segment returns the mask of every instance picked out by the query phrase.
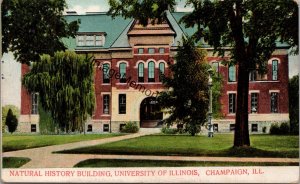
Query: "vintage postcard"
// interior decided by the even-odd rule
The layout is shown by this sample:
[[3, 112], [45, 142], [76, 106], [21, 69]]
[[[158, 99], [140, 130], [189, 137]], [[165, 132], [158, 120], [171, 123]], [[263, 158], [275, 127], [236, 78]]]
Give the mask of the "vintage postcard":
[[265, 1], [189, 1], [185, 0], [179, 1], [75, 0], [46, 1], [36, 0], [1, 0], [1, 117], [1, 183], [14, 183], [299, 183], [299, 14], [299, 2], [291, 0]]

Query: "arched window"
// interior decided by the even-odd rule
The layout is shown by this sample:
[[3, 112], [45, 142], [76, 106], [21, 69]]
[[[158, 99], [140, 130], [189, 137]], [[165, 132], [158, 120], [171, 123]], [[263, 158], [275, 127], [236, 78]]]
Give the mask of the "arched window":
[[120, 77], [120, 83], [126, 83], [126, 63], [120, 63], [119, 68], [119, 72], [121, 76]]
[[109, 70], [109, 64], [103, 64], [103, 83], [110, 83]]
[[165, 72], [165, 63], [161, 62], [159, 64], [159, 69], [160, 73], [159, 78], [160, 83], [162, 80], [162, 76], [164, 76]]
[[155, 65], [153, 61], [150, 61], [148, 64], [148, 82], [155, 82]]
[[138, 66], [138, 82], [144, 82], [144, 63], [139, 63]]

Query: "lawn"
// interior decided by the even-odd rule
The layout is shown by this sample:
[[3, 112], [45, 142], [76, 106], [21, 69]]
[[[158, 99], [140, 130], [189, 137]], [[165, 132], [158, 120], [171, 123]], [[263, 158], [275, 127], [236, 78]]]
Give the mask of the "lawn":
[[3, 168], [18, 168], [30, 161], [30, 159], [29, 158], [17, 157], [3, 157]]
[[217, 166], [269, 166], [298, 166], [298, 163], [275, 163], [253, 162], [216, 162], [194, 161], [173, 161], [151, 160], [133, 160], [113, 159], [88, 159], [77, 164], [73, 167], [90, 167], [88, 168], [95, 167], [196, 167]]
[[139, 155], [173, 155], [196, 156], [207, 156], [252, 157], [280, 157], [299, 158], [299, 136], [284, 136], [262, 135], [250, 135], [251, 143], [251, 148], [232, 148], [233, 142], [233, 134], [217, 134], [212, 139], [205, 136], [200, 136], [172, 135], [150, 135], [127, 140], [120, 141], [112, 143], [94, 146], [62, 151], [59, 153], [81, 153], [104, 154], [116, 154]]
[[31, 148], [41, 147], [45, 146], [63, 144], [82, 141], [100, 139], [123, 135], [121, 134], [90, 134], [82, 135], [84, 134], [72, 135], [9, 135], [7, 134], [2, 136], [4, 137], [2, 138], [3, 142], [3, 152], [5, 152], [19, 150]]

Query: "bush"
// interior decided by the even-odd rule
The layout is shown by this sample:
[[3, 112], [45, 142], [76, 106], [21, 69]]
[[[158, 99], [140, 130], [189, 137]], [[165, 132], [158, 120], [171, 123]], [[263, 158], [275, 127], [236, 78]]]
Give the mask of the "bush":
[[161, 130], [162, 133], [167, 134], [177, 134], [178, 130], [178, 129], [175, 128], [163, 127]]
[[5, 128], [6, 117], [8, 113], [9, 109], [11, 109], [13, 114], [16, 116], [17, 119], [20, 115], [20, 110], [18, 109], [19, 108], [13, 105], [6, 105], [2, 107], [2, 132], [4, 132]]
[[286, 123], [282, 123], [279, 127], [278, 123], [272, 124], [270, 130], [270, 134], [275, 135], [284, 135], [289, 133], [289, 124], [285, 122]]
[[122, 133], [136, 133], [140, 130], [139, 129], [138, 125], [134, 122], [130, 122], [126, 123], [126, 124], [121, 130]]
[[16, 117], [13, 113], [11, 109], [9, 109], [7, 114], [5, 122], [8, 127], [9, 132], [12, 133], [16, 130], [18, 125], [18, 121]]

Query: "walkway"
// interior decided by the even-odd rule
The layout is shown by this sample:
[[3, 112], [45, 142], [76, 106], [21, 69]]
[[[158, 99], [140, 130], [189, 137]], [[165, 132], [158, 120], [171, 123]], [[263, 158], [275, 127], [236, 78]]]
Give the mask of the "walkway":
[[7, 152], [3, 153], [3, 157], [27, 157], [32, 160], [20, 168], [72, 168], [76, 164], [81, 161], [88, 159], [129, 159], [152, 160], [157, 160], [190, 161], [200, 161], [223, 162], [287, 162], [298, 163], [300, 159], [296, 158], [251, 158], [229, 157], [199, 157], [177, 156], [157, 156], [135, 155], [105, 155], [83, 154], [53, 154], [52, 152], [77, 148], [82, 147], [91, 146], [129, 139], [151, 134], [153, 132], [145, 132], [141, 133], [127, 135], [97, 140], [85, 141], [60, 145], [49, 146], [45, 147], [29, 149], [17, 151]]

